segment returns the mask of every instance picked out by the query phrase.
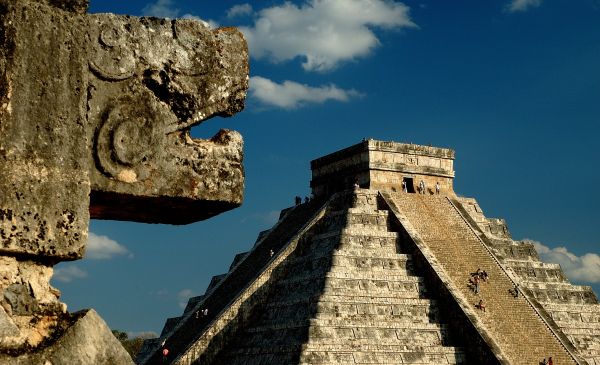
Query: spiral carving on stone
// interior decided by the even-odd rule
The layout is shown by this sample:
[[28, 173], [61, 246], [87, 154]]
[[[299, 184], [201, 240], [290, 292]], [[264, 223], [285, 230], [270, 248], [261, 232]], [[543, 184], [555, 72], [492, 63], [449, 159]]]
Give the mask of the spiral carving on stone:
[[97, 42], [93, 47], [93, 56], [89, 63], [91, 69], [98, 77], [109, 80], [123, 80], [132, 77], [135, 71], [136, 61], [133, 50], [131, 46], [131, 36], [123, 24], [111, 24], [100, 26]]
[[96, 140], [96, 157], [102, 171], [109, 176], [126, 183], [132, 183], [145, 180], [148, 176], [151, 168], [151, 163], [156, 152], [156, 146], [160, 145], [160, 124], [155, 118], [147, 103], [142, 100], [135, 100], [129, 97], [125, 97], [115, 101], [114, 105], [110, 106], [104, 115], [104, 119], [97, 133]]

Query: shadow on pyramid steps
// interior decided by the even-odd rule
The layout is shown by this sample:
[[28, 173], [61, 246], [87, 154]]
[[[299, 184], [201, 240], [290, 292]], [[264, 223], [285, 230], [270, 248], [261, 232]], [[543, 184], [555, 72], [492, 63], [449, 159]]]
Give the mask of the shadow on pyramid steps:
[[[434, 363], [445, 364], [468, 363], [462, 336], [448, 326], [447, 311], [440, 308], [439, 290], [429, 285], [418, 269], [412, 254], [388, 211], [379, 208], [377, 191], [359, 189], [336, 194], [325, 203], [316, 201], [298, 206], [287, 212], [273, 229], [213, 288], [207, 292], [203, 300], [185, 315], [164, 339], [174, 358], [169, 360], [181, 364], [327, 364], [368, 363], [382, 364], [403, 363], [423, 364]], [[195, 318], [195, 311], [225, 302], [224, 298], [214, 299], [226, 288], [232, 288], [236, 283], [238, 293], [214, 316]], [[144, 363], [161, 363], [160, 353], [156, 353]], [[293, 221], [309, 222], [292, 232], [283, 229], [298, 225]], [[244, 268], [257, 261], [262, 256], [262, 266], [253, 264], [254, 274]], [[243, 285], [233, 278], [245, 278]], [[275, 243], [287, 238], [286, 244]], [[233, 274], [239, 269], [245, 275]], [[276, 254], [270, 257], [272, 248]]]

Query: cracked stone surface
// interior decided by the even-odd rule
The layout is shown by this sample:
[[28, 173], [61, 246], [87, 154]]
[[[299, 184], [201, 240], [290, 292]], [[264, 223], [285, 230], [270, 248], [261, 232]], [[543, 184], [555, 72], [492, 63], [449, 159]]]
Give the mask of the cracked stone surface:
[[1, 337], [0, 351], [19, 352], [46, 342], [67, 311], [59, 299], [60, 293], [49, 285], [54, 263], [83, 258], [90, 218], [125, 220], [152, 223], [185, 224], [205, 219], [239, 206], [244, 198], [243, 139], [236, 131], [222, 130], [210, 139], [191, 139], [189, 129], [214, 116], [230, 116], [242, 110], [248, 85], [248, 50], [243, 36], [235, 28], [209, 29], [200, 22], [183, 19], [171, 20], [104, 14], [87, 14], [87, 0], [0, 0], [0, 265], [1, 330], [13, 334], [16, 325], [19, 335]]

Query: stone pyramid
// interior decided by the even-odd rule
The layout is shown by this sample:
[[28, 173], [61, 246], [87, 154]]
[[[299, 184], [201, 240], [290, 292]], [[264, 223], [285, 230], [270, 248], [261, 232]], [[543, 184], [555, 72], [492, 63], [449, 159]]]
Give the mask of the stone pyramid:
[[[600, 365], [600, 306], [591, 288], [571, 285], [558, 265], [541, 263], [531, 242], [513, 241], [503, 220], [486, 218], [474, 199], [458, 197], [452, 192], [454, 151], [441, 148], [369, 140], [311, 162], [314, 200], [284, 210], [273, 228], [260, 234], [252, 250], [236, 256], [228, 273], [214, 277], [204, 296], [191, 298], [182, 316], [168, 319], [160, 338], [146, 342], [137, 359], [139, 364], [452, 364], [537, 364], [551, 355], [555, 364], [583, 364]], [[479, 293], [474, 292], [472, 273], [479, 268], [490, 274], [488, 280], [479, 283]], [[162, 355], [162, 348], [170, 349], [167, 357]]]

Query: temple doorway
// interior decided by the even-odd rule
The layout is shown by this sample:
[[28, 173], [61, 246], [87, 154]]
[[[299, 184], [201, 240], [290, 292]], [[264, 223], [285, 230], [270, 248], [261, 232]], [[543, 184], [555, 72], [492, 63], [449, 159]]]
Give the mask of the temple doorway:
[[415, 191], [412, 177], [403, 177], [403, 182], [406, 183], [408, 193], [415, 193]]

